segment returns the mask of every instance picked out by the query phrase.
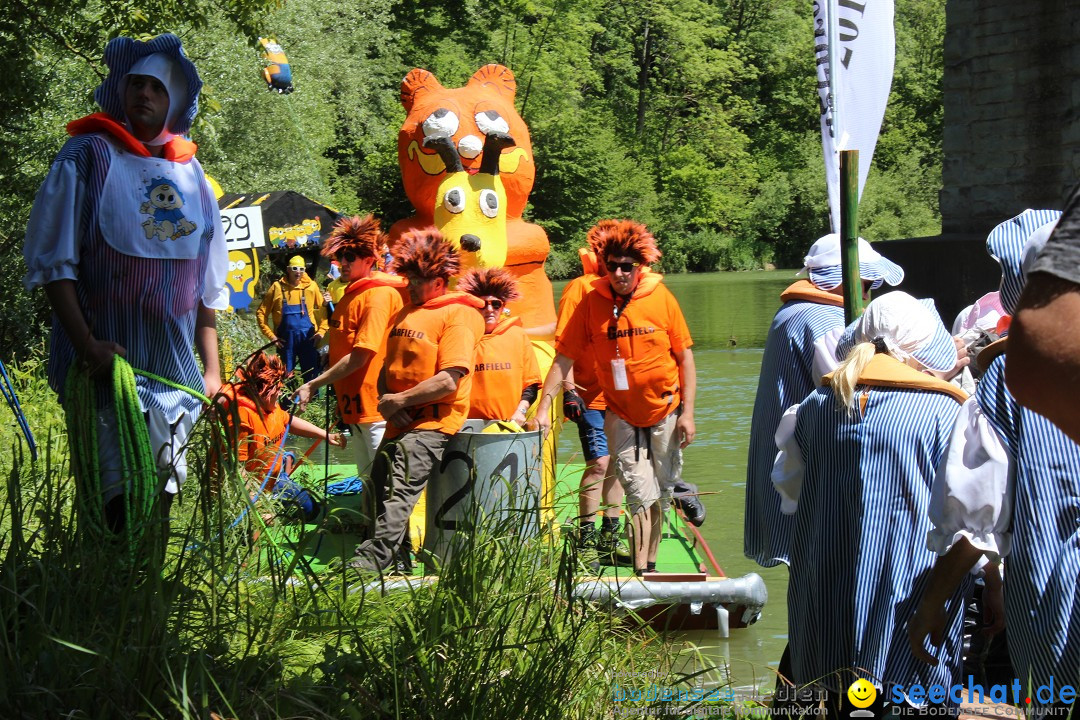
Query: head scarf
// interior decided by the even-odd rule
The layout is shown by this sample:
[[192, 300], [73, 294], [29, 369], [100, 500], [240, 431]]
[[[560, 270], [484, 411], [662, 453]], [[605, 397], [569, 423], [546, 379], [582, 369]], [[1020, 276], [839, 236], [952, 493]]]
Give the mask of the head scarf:
[[836, 358], [842, 361], [857, 344], [880, 339], [891, 354], [903, 361], [910, 356], [929, 369], [944, 372], [952, 369], [957, 361], [957, 349], [952, 337], [944, 326], [931, 299], [917, 299], [901, 291], [893, 291], [876, 298], [867, 305], [863, 314], [846, 328], [839, 341], [836, 350]]
[[[804, 260], [804, 266], [799, 274], [808, 273], [812, 284], [823, 290], [832, 290], [842, 283], [842, 269], [840, 237], [838, 233], [831, 233], [818, 239], [810, 249]], [[872, 289], [876, 289], [886, 282], [892, 286], [898, 285], [905, 278], [903, 269], [877, 252], [864, 238], [858, 238], [860, 274], [862, 280], [872, 281]]]
[[125, 123], [124, 98], [128, 76], [132, 74], [150, 75], [161, 81], [168, 91], [170, 103], [165, 124], [160, 135], [148, 144], [161, 145], [173, 138], [188, 133], [198, 110], [198, 96], [203, 84], [194, 66], [184, 53], [180, 39], [171, 33], [165, 33], [145, 42], [123, 37], [113, 38], [105, 48], [104, 60], [109, 69], [109, 74], [94, 92], [94, 99], [103, 110], [119, 122]]
[[[1040, 229], [1045, 229], [1043, 244], [1061, 215], [1061, 211], [1051, 210], [1033, 210], [1029, 209], [997, 226], [987, 236], [987, 252], [1001, 265], [1002, 275], [1000, 289], [1001, 304], [1006, 314], [1013, 315], [1016, 309], [1026, 276], [1023, 266], [1026, 242]], [[1033, 256], [1028, 264], [1034, 261]]]

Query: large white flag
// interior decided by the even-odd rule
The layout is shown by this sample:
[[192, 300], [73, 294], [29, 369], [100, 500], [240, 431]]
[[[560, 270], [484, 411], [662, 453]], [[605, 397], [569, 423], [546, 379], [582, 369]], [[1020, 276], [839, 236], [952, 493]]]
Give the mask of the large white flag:
[[833, 233], [840, 230], [839, 150], [859, 150], [858, 192], [861, 198], [889, 95], [894, 66], [895, 46], [893, 0], [814, 0], [815, 46], [823, 144], [832, 228]]

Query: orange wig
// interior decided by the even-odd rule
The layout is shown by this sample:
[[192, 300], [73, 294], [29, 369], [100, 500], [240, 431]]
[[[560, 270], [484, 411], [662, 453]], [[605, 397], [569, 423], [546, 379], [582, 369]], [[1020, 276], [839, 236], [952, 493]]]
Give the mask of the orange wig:
[[516, 278], [506, 269], [500, 268], [475, 268], [464, 274], [458, 282], [457, 289], [480, 298], [495, 297], [501, 300], [505, 303], [518, 300], [520, 295]]
[[379, 220], [369, 214], [362, 218], [358, 216], [340, 218], [330, 233], [321, 250], [321, 254], [325, 257], [334, 258], [339, 252], [347, 250], [351, 251], [362, 257], [375, 257], [385, 240], [385, 236], [382, 232]]
[[238, 369], [237, 373], [243, 393], [253, 399], [257, 398], [265, 402], [269, 402], [273, 398], [273, 394], [283, 382], [287, 375], [285, 365], [279, 356], [267, 354], [259, 350], [248, 362], [245, 366]]
[[604, 245], [607, 238], [607, 234], [613, 230], [619, 225], [620, 221], [611, 219], [604, 219], [598, 221], [587, 233], [586, 240], [590, 250], [595, 253], [598, 258], [604, 257]]
[[395, 245], [393, 251], [394, 256], [393, 269], [397, 274], [411, 277], [434, 278], [440, 277], [448, 280], [460, 271], [460, 256], [458, 251], [435, 226], [422, 229], [411, 230], [403, 234]]
[[645, 225], [631, 220], [622, 220], [614, 223], [614, 225], [599, 233], [602, 237], [603, 247], [603, 254], [598, 256], [605, 260], [609, 257], [634, 257], [644, 264], [649, 265], [657, 261], [661, 255], [654, 238]]

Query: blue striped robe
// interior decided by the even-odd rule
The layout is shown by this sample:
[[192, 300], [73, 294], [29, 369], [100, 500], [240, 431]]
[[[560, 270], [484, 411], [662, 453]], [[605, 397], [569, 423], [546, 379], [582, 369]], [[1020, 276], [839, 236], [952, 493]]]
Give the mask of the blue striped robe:
[[[135, 257], [118, 252], [105, 241], [99, 226], [99, 203], [112, 158], [111, 139], [99, 133], [70, 137], [56, 158], [51, 172], [65, 172], [64, 164], [73, 164], [83, 185], [81, 206], [75, 209], [81, 242], [77, 249], [78, 275], [75, 285], [78, 302], [93, 333], [97, 339], [117, 342], [126, 349], [126, 360], [133, 366], [197, 390], [204, 390], [202, 374], [193, 351], [197, 309], [203, 295], [215, 223], [208, 221], [218, 216], [217, 204], [203, 178], [202, 170], [195, 158], [189, 161], [187, 171], [197, 173], [204, 189], [199, 200], [205, 224], [198, 257], [191, 260], [169, 260]], [[184, 412], [198, 412], [201, 402], [187, 393], [136, 375], [138, 394], [144, 410], [157, 410], [171, 423]], [[62, 397], [66, 374], [76, 355], [71, 342], [54, 315], [51, 334], [48, 368], [49, 385]], [[50, 238], [28, 227], [26, 256], [32, 271], [36, 269], [31, 257], [51, 251]], [[69, 207], [74, 198], [38, 198], [35, 202]], [[107, 402], [108, 395], [100, 391], [98, 404]]]
[[1016, 676], [1025, 684], [1030, 676], [1034, 685], [1047, 684], [1053, 676], [1055, 689], [1065, 684], [1076, 686], [1080, 680], [1080, 458], [1080, 447], [1044, 417], [1018, 405], [1004, 383], [1005, 355], [994, 359], [975, 392], [980, 408], [1001, 439], [1016, 471], [1012, 503], [1011, 550], [1004, 563], [1004, 582], [1009, 651]]
[[792, 519], [780, 512], [780, 499], [771, 481], [771, 472], [777, 452], [775, 433], [784, 411], [801, 402], [821, 380], [813, 377], [814, 343], [831, 330], [844, 328], [844, 308], [802, 300], [794, 300], [785, 303], [777, 312], [769, 329], [760, 372], [752, 420], [747, 465], [744, 523], [744, 554], [766, 568], [789, 562], [789, 547]]
[[803, 684], [821, 680], [822, 686], [845, 691], [854, 678], [847, 672], [836, 678], [832, 673], [859, 667], [859, 674], [887, 691], [891, 684], [952, 684], [960, 671], [963, 598], [971, 586], [966, 581], [947, 604], [947, 630], [942, 648], [934, 650], [940, 665], [930, 666], [912, 656], [905, 629], [925, 590], [936, 555], [925, 546], [930, 523], [927, 511], [935, 470], [946, 449], [961, 404], [943, 393], [912, 389], [860, 388], [868, 394], [864, 416], [856, 419], [838, 410], [833, 390], [826, 386], [809, 396], [798, 408], [794, 435], [806, 469], [794, 519], [788, 599], [789, 644], [795, 683]]

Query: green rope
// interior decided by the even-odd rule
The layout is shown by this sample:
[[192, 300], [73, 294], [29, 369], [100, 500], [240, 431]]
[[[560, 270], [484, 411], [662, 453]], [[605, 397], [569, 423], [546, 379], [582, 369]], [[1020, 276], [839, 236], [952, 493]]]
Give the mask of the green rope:
[[187, 386], [180, 384], [144, 370], [133, 369], [133, 373], [185, 392], [200, 400], [208, 405], [212, 404], [212, 400], [201, 392]]
[[[153, 511], [158, 500], [158, 482], [156, 465], [146, 424], [138, 397], [133, 369], [122, 357], [116, 356], [113, 363], [112, 378], [112, 400], [117, 422], [116, 442], [120, 451], [125, 517], [122, 539], [127, 547], [129, 561], [134, 565], [138, 560], [138, 549], [146, 530], [154, 520]], [[107, 526], [104, 514], [104, 501], [98, 444], [95, 383], [84, 370], [73, 364], [69, 369], [65, 387], [65, 409], [73, 465], [78, 489], [79, 517], [85, 531], [94, 539], [119, 538]]]

